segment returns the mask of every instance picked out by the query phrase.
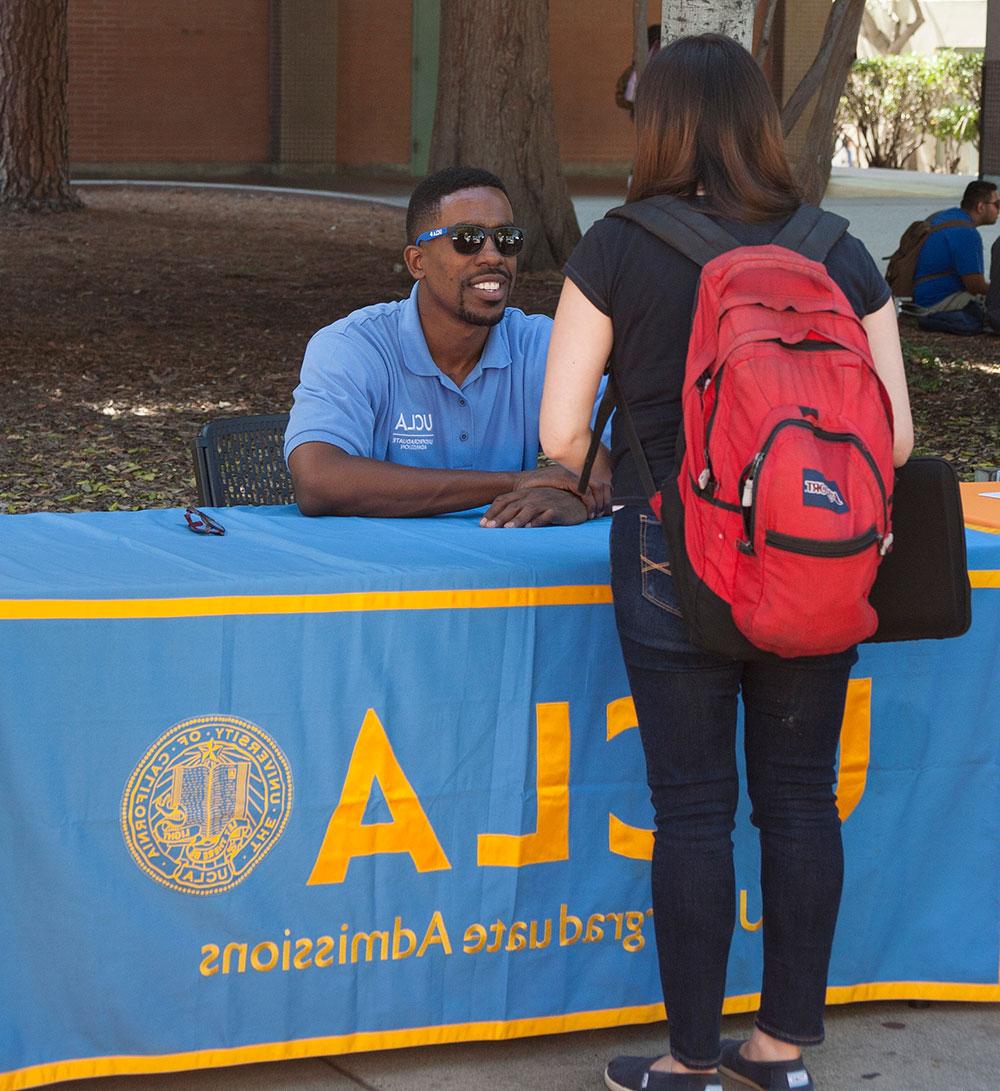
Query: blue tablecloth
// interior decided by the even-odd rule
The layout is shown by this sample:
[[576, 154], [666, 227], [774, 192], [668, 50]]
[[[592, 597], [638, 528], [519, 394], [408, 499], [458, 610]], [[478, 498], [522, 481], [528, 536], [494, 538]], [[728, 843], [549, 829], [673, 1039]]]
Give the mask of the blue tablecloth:
[[[0, 963], [0, 1091], [79, 1076], [156, 1071], [464, 1039], [496, 1038], [662, 1018], [649, 912], [648, 863], [650, 811], [631, 703], [614, 632], [607, 571], [607, 520], [573, 528], [486, 532], [472, 515], [406, 520], [304, 519], [292, 508], [223, 510], [224, 538], [191, 535], [178, 511], [0, 517], [0, 925], [7, 949]], [[847, 880], [831, 975], [830, 1001], [896, 997], [1000, 1000], [1000, 536], [968, 531], [975, 622], [961, 640], [865, 647], [854, 674], [842, 741], [839, 801], [845, 821]], [[756, 1006], [761, 944], [756, 840], [742, 809], [736, 839], [741, 906], [729, 976], [729, 1011]]]

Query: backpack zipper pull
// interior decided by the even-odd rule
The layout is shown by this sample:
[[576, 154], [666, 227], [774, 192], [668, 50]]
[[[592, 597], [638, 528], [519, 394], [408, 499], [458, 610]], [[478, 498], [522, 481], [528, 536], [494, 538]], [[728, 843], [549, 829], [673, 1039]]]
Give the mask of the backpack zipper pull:
[[752, 507], [755, 478], [759, 469], [763, 456], [763, 452], [758, 452], [755, 456], [751, 464], [746, 478], [743, 487], [741, 503], [744, 508]]

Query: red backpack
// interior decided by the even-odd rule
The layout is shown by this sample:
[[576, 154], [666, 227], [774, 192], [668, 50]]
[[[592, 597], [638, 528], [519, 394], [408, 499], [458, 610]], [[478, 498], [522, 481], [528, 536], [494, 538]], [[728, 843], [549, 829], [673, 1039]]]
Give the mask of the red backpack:
[[682, 395], [683, 425], [678, 441], [675, 476], [655, 486], [626, 405], [619, 406], [643, 483], [668, 539], [682, 611], [695, 643], [708, 650], [737, 658], [759, 658], [761, 651], [789, 657], [835, 653], [874, 634], [878, 619], [868, 600], [880, 559], [891, 547], [892, 419], [888, 394], [875, 371], [864, 329], [844, 295], [821, 263], [848, 225], [843, 218], [803, 205], [768, 246], [742, 246], [710, 218], [674, 198], [658, 197], [614, 209], [608, 214], [633, 220], [703, 267], [693, 316]]

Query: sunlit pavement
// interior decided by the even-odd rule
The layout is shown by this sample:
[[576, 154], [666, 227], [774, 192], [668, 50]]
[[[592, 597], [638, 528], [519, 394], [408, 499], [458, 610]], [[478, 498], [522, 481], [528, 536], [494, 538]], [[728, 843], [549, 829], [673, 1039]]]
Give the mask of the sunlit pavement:
[[[666, 1027], [662, 1024], [500, 1042], [423, 1047], [329, 1058], [261, 1064], [158, 1076], [105, 1078], [58, 1085], [67, 1091], [304, 1091], [321, 1088], [374, 1091], [468, 1091], [469, 1087], [504, 1091], [601, 1091], [603, 1068], [610, 1057], [620, 1053], [647, 1055], [664, 1052]], [[806, 1062], [820, 1091], [996, 1091], [1000, 1069], [1000, 1005], [936, 1003], [914, 1009], [905, 1002], [842, 1005], [827, 1010], [827, 1043], [806, 1052]], [[723, 1035], [740, 1038], [749, 1032], [752, 1016], [732, 1016], [723, 1021]]]
[[[851, 232], [862, 240], [882, 267], [895, 248], [902, 233], [910, 223], [933, 212], [959, 204], [963, 190], [974, 175], [946, 175], [909, 171], [835, 168], [822, 206], [849, 219]], [[168, 182], [144, 179], [129, 184], [150, 186], [185, 185], [200, 188], [239, 187], [341, 198], [370, 200], [405, 208], [413, 184], [411, 180], [351, 175], [318, 176], [307, 179], [288, 179], [277, 185], [272, 177], [241, 175], [230, 182], [208, 181]], [[571, 199], [582, 231], [613, 207], [623, 202], [625, 182], [604, 178], [590, 180], [578, 177], [570, 180]], [[992, 243], [1000, 234], [1000, 223], [980, 229], [987, 257]], [[74, 178], [82, 185], [123, 185], [121, 180]]]

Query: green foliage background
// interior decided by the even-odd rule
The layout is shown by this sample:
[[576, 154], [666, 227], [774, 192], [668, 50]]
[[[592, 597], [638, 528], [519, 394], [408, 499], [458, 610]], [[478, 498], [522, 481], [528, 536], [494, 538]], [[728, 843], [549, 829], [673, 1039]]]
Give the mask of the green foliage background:
[[857, 59], [852, 66], [837, 115], [838, 135], [855, 140], [870, 167], [901, 168], [929, 134], [937, 137], [942, 148], [942, 171], [956, 173], [962, 144], [970, 141], [978, 146], [983, 51], [961, 52], [944, 48], [931, 55], [906, 54]]

